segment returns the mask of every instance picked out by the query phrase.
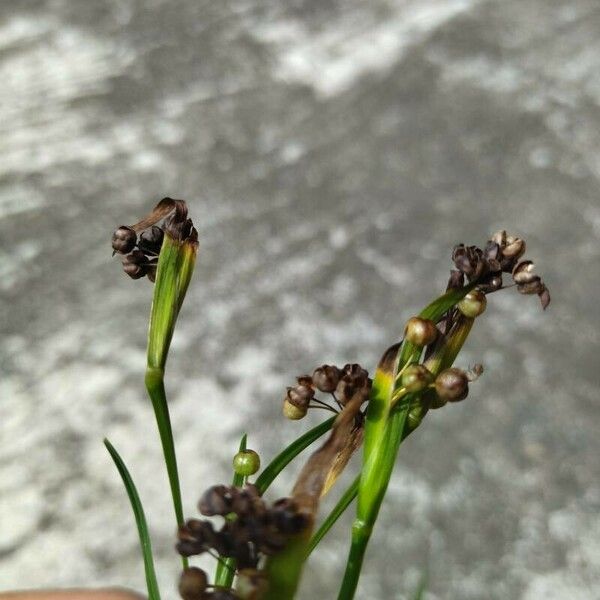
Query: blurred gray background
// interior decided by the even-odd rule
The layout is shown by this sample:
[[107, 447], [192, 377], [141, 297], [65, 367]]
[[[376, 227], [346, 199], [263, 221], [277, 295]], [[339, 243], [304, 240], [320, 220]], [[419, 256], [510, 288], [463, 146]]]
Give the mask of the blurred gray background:
[[[390, 0], [204, 1], [195, 0], [23, 1], [0, 3], [0, 282], [2, 335], [0, 341], [0, 588], [116, 584], [145, 589], [133, 518], [121, 483], [101, 443], [106, 434], [122, 453], [139, 486], [153, 534], [164, 598], [175, 598], [174, 526], [153, 416], [143, 388], [145, 340], [152, 285], [128, 280], [110, 253], [110, 234], [117, 225], [137, 221], [164, 195], [187, 199], [200, 234], [199, 262], [174, 341], [167, 376], [187, 515], [196, 515], [195, 500], [208, 484], [230, 480], [230, 458], [243, 430], [265, 463], [286, 443], [318, 421], [320, 413], [296, 424], [280, 417], [282, 390], [298, 375], [324, 362], [359, 361], [372, 370], [384, 348], [398, 338], [405, 320], [444, 288], [455, 242], [482, 243], [499, 227], [523, 236], [554, 297], [544, 315], [536, 299], [508, 290], [493, 296], [459, 363], [484, 362], [487, 371], [464, 403], [432, 413], [403, 449], [365, 566], [358, 597], [371, 600], [408, 599], [423, 572], [429, 572], [428, 600], [600, 599], [600, 456], [598, 384], [598, 261], [600, 254], [600, 6], [596, 0]], [[334, 598], [345, 561], [351, 513], [339, 524], [309, 565], [301, 598]], [[277, 481], [272, 497], [288, 493], [297, 470]]]

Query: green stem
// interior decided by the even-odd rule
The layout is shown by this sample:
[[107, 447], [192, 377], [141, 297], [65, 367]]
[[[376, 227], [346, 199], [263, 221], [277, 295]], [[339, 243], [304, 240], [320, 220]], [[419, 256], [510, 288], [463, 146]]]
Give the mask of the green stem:
[[391, 415], [384, 434], [384, 443], [380, 446], [381, 450], [375, 454], [365, 467], [360, 481], [357, 508], [357, 516], [353, 524], [350, 550], [345, 573], [337, 600], [351, 600], [354, 596], [358, 582], [367, 546], [389, 483], [395, 460], [401, 441], [406, 437], [403, 433], [410, 403], [406, 403], [404, 407]]
[[[376, 371], [365, 424], [363, 467], [358, 492], [357, 515], [352, 528], [351, 545], [346, 569], [339, 594], [338, 600], [353, 600], [367, 546], [389, 483], [399, 447], [405, 436], [404, 432], [409, 410], [413, 401], [420, 402], [420, 396], [410, 395], [394, 406], [393, 400], [398, 389], [397, 375], [406, 365], [419, 360], [423, 349], [405, 341], [400, 347], [394, 360], [389, 360], [387, 355]], [[477, 284], [473, 283], [458, 290], [451, 290], [435, 300], [421, 311], [420, 317], [436, 321], [471, 289]], [[458, 352], [469, 331], [451, 350]]]
[[[147, 368], [145, 379], [146, 387], [152, 403], [158, 428], [171, 491], [173, 506], [178, 527], [183, 524], [184, 520], [177, 462], [170, 418], [164, 383], [164, 373], [162, 369], [154, 368]], [[188, 565], [188, 559], [182, 556], [182, 562], [185, 569]]]
[[[221, 560], [218, 561], [215, 576], [215, 585], [223, 587], [230, 588], [232, 585], [235, 574], [236, 564], [236, 560], [231, 557], [221, 557]], [[235, 487], [240, 487], [244, 485], [246, 481], [246, 477], [235, 472], [231, 483]], [[240, 440], [239, 449], [240, 452], [246, 450], [247, 436], [245, 433]], [[226, 518], [230, 521], [230, 516]]]

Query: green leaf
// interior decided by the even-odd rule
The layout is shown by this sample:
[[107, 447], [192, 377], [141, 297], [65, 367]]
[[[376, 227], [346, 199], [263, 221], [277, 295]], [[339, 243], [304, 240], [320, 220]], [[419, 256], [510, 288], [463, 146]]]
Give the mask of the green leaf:
[[137, 490], [131, 477], [123, 461], [115, 448], [111, 444], [108, 439], [104, 439], [104, 444], [113, 460], [120, 475], [129, 498], [137, 526], [140, 544], [143, 556], [147, 588], [149, 600], [160, 600], [160, 595], [155, 570], [151, 543], [144, 511]]

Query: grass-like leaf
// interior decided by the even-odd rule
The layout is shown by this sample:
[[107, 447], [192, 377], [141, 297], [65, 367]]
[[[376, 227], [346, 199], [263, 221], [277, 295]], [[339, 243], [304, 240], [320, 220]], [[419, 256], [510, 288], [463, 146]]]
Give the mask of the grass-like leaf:
[[149, 600], [160, 600], [160, 595], [154, 565], [151, 542], [144, 511], [137, 490], [131, 477], [123, 461], [117, 451], [108, 439], [104, 439], [104, 444], [113, 460], [120, 475], [129, 498], [136, 522], [144, 563], [146, 581]]

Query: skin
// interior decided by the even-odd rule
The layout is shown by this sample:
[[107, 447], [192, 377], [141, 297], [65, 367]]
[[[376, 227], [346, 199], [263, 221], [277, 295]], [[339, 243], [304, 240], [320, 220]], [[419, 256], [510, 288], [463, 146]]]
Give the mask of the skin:
[[0, 593], [0, 600], [144, 600], [144, 596], [126, 590], [114, 589], [100, 589], [94, 590], [74, 589], [68, 590], [55, 590], [8, 592]]

